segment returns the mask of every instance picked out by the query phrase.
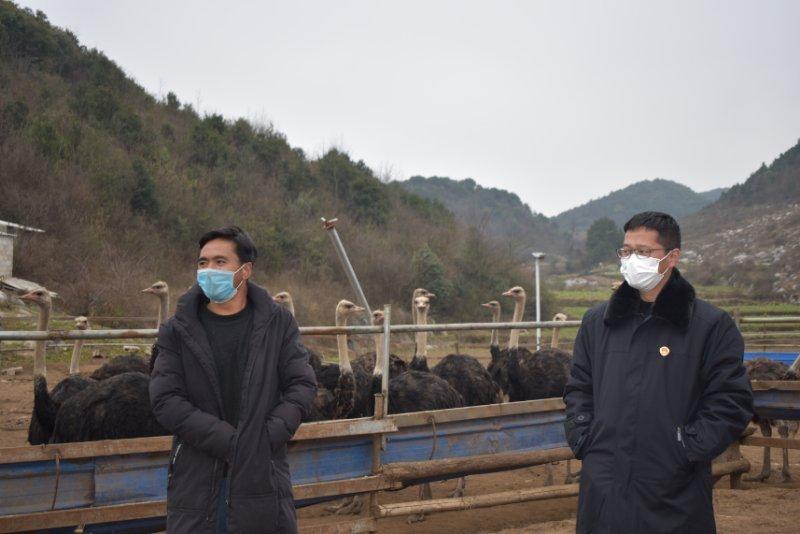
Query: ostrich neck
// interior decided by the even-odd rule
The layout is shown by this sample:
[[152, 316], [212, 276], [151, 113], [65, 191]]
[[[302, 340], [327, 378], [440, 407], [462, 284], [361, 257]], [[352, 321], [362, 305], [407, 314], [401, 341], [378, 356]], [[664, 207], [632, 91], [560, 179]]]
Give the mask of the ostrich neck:
[[[493, 346], [499, 346], [499, 337], [497, 329], [491, 329], [491, 340], [490, 344]], [[497, 323], [500, 321], [501, 311], [498, 309], [492, 311], [492, 322]]]
[[295, 315], [295, 308], [293, 302], [294, 301], [288, 301], [286, 304], [286, 306], [289, 311], [294, 318]]
[[76, 374], [79, 372], [79, 368], [80, 356], [84, 340], [79, 339], [74, 342], [72, 357], [70, 361], [69, 374]]
[[[34, 374], [39, 375], [46, 376], [46, 363], [45, 356], [46, 340], [36, 341], [34, 360]], [[40, 311], [38, 319], [38, 330], [42, 331], [46, 331], [49, 329], [49, 325], [51, 312], [51, 306], [50, 303], [40, 306]]]
[[375, 366], [373, 370], [373, 375], [378, 375], [382, 374], [383, 364], [384, 366], [384, 361], [383, 346], [385, 337], [383, 333], [374, 335], [375, 349]]
[[[521, 322], [523, 317], [524, 310], [525, 300], [524, 298], [519, 298], [515, 303], [515, 307], [512, 322]], [[509, 342], [509, 350], [513, 349], [517, 349], [519, 346], [519, 329], [514, 329], [510, 331]]]
[[[428, 332], [424, 331], [416, 332], [416, 348], [417, 356], [423, 358], [427, 358], [427, 344]], [[422, 325], [427, 325], [427, 310], [423, 311], [417, 310], [417, 324]]]
[[551, 348], [558, 348], [559, 343], [560, 329], [560, 328], [555, 327], [557, 328], [553, 328], [552, 336], [551, 341]]
[[164, 294], [159, 296], [159, 304], [158, 319], [157, 328], [166, 321], [169, 314], [169, 294]]
[[[347, 334], [337, 334], [337, 344], [340, 372], [351, 372], [352, 370], [349, 358], [347, 342]], [[337, 314], [336, 321], [336, 326], [341, 326], [339, 327], [347, 326], [346, 320]]]

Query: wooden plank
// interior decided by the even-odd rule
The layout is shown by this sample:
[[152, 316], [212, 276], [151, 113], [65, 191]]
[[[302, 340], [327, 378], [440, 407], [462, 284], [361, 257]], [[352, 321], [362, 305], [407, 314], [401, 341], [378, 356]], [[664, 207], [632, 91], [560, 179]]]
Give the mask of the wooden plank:
[[32, 531], [83, 524], [91, 524], [117, 522], [141, 518], [166, 516], [166, 504], [164, 500], [147, 502], [98, 507], [94, 507], [15, 515], [0, 516], [0, 533], [27, 531]]
[[752, 381], [751, 386], [754, 391], [776, 390], [789, 391], [800, 391], [800, 381]]
[[775, 437], [768, 437], [750, 436], [742, 439], [741, 444], [746, 446], [767, 447], [800, 450], [800, 439], [794, 439]]
[[172, 436], [154, 437], [72, 443], [4, 448], [0, 448], [0, 464], [11, 463], [54, 460], [58, 453], [62, 460], [93, 457], [160, 452], [167, 452], [171, 449]]
[[740, 459], [726, 462], [718, 462], [712, 463], [712, 476], [716, 477], [719, 476], [732, 475], [732, 474], [749, 472], [750, 468], [750, 463], [745, 457]]
[[[54, 460], [58, 453], [62, 460], [71, 459], [160, 452], [170, 452], [173, 436], [154, 437], [113, 440], [4, 448], [0, 448], [0, 464], [21, 462]], [[330, 421], [302, 424], [291, 441], [318, 440], [371, 434], [396, 432], [397, 428], [392, 419], [376, 420], [370, 418]]]
[[302, 500], [323, 497], [336, 496], [340, 496], [384, 490], [397, 489], [402, 489], [403, 485], [400, 481], [391, 480], [383, 475], [375, 475], [371, 476], [367, 476], [356, 479], [340, 480], [328, 482], [301, 485], [297, 485], [293, 487], [294, 500]]
[[435, 499], [383, 505], [378, 506], [378, 517], [384, 517], [405, 516], [413, 514], [426, 514], [449, 511], [463, 510], [501, 505], [556, 498], [573, 497], [578, 495], [579, 489], [578, 483], [568, 485], [560, 485], [529, 489], [517, 490], [456, 498]]
[[403, 481], [421, 480], [430, 478], [454, 475], [464, 475], [486, 473], [507, 470], [565, 460], [575, 458], [568, 446], [550, 449], [511, 453], [491, 454], [415, 462], [401, 462], [383, 465], [383, 473], [388, 479]]
[[358, 419], [353, 419], [307, 423], [301, 425], [291, 441], [313, 440], [376, 434], [397, 432], [397, 427], [394, 421], [390, 419], [376, 420], [372, 418], [362, 418]]
[[[553, 411], [563, 411], [565, 406], [561, 398], [546, 399], [515, 402], [441, 410], [394, 414], [387, 416], [394, 421], [398, 429], [411, 426], [430, 425], [430, 417], [434, 417], [437, 424], [442, 423], [476, 419], [508, 416]], [[391, 407], [391, 397], [389, 401]]]

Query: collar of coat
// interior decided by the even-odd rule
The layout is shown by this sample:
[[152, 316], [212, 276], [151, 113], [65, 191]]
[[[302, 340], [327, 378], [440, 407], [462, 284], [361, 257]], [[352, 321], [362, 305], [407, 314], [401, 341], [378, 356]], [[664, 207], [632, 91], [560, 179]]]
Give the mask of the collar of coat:
[[[678, 269], [674, 268], [669, 280], [657, 297], [653, 307], [652, 315], [666, 320], [681, 329], [686, 329], [691, 321], [695, 292], [691, 284], [683, 278]], [[604, 324], [611, 326], [636, 313], [640, 297], [639, 291], [623, 282], [610, 299], [604, 315]]]
[[[199, 324], [198, 310], [200, 305], [208, 303], [208, 300], [203, 293], [198, 284], [195, 283], [179, 300], [176, 309], [175, 315], [178, 320], [186, 325], [195, 325]], [[265, 289], [249, 281], [247, 283], [247, 292], [248, 304], [252, 305], [254, 313], [254, 325], [268, 321], [271, 317], [279, 308]]]

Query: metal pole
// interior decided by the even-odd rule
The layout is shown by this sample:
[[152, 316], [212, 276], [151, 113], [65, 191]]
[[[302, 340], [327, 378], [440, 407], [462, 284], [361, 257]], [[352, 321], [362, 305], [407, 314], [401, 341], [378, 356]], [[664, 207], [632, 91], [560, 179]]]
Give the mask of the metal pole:
[[335, 227], [336, 218], [329, 220], [322, 217], [323, 227], [328, 233], [347, 276], [350, 283], [361, 305], [366, 309], [368, 316], [372, 317], [372, 311], [369, 305], [341, 240]]
[[[540, 282], [539, 259], [538, 255], [535, 259], [535, 273], [536, 295], [536, 321], [539, 322], [541, 321], [540, 288]], [[541, 347], [541, 328], [536, 328], [536, 345], [538, 351]]]

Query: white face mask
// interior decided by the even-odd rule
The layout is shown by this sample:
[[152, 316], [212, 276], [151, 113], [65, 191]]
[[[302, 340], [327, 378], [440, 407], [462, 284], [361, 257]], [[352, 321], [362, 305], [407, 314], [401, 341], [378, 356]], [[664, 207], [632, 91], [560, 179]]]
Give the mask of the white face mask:
[[667, 258], [670, 253], [667, 253], [663, 258], [659, 259], [650, 257], [642, 259], [632, 252], [627, 258], [622, 258], [620, 270], [629, 286], [642, 291], [650, 291], [663, 279], [664, 275], [658, 272], [660, 262]]

